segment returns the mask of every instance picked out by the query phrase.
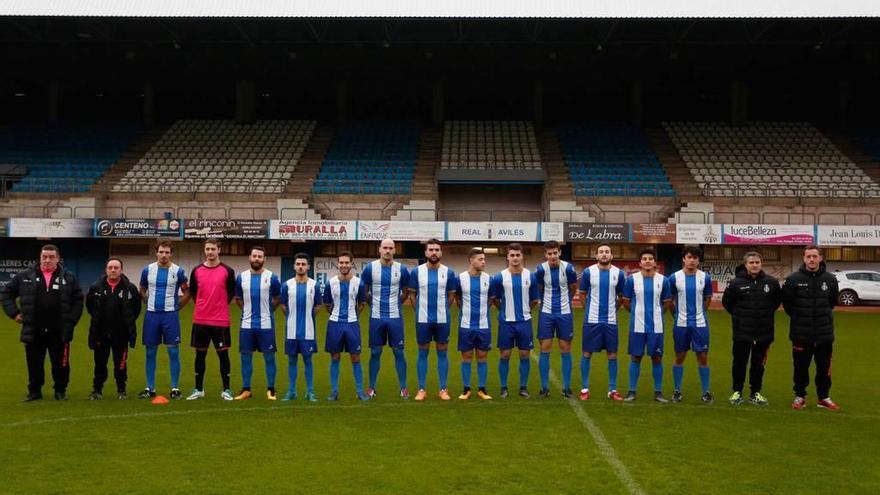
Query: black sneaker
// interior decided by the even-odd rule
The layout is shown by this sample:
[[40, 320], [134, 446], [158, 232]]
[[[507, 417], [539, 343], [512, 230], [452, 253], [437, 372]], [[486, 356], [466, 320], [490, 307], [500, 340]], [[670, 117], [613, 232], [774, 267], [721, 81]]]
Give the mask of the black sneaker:
[[170, 399], [175, 400], [179, 400], [183, 399], [181, 391], [177, 388], [172, 388], [170, 394]]
[[42, 393], [38, 391], [33, 391], [35, 392], [29, 392], [26, 397], [21, 401], [24, 402], [30, 402], [38, 400], [41, 400], [43, 397]]
[[665, 404], [669, 402], [669, 400], [663, 395], [662, 391], [655, 391], [654, 396], [654, 401]]
[[120, 400], [127, 400], [128, 397], [126, 391], [124, 390], [118, 390], [117, 395], [117, 399]]
[[569, 399], [573, 397], [574, 396], [571, 390], [572, 389], [564, 389], [562, 392], [562, 397], [566, 399]]
[[683, 398], [683, 396], [680, 390], [674, 390], [672, 396], [671, 401], [674, 403], [678, 403], [682, 402]]
[[103, 396], [101, 392], [99, 391], [92, 391], [89, 395], [88, 399], [93, 401], [97, 400], [102, 400]]
[[628, 391], [624, 399], [625, 402], [632, 402], [636, 400], [636, 392], [632, 390]]
[[146, 388], [138, 394], [138, 398], [141, 399], [151, 399], [156, 397], [156, 392], [147, 388]]
[[[530, 398], [530, 395], [526, 387], [521, 387], [519, 391], [518, 395], [523, 398]], [[549, 395], [549, 390], [548, 392], [548, 397]]]
[[707, 404], [711, 404], [714, 403], [714, 395], [710, 392], [712, 391], [708, 391], [704, 393], [703, 393], [701, 397], [702, 402]]
[[[539, 392], [539, 396], [542, 398], [549, 398], [550, 396], [550, 390], [548, 389], [541, 389]], [[522, 394], [522, 388], [520, 394], [521, 396]]]
[[68, 399], [68, 395], [67, 397], [66, 391], [62, 390], [58, 391], [56, 390], [54, 394], [54, 399], [57, 401], [67, 401]]
[[503, 399], [505, 399], [509, 397], [509, 392], [507, 387], [503, 387], [502, 389], [501, 387], [500, 397]]

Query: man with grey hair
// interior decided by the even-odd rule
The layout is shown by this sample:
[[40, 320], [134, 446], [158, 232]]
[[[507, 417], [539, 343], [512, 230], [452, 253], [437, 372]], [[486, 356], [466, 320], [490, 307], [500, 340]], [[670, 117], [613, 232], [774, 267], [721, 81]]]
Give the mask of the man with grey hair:
[[743, 264], [738, 266], [735, 270], [736, 277], [727, 286], [723, 294], [722, 302], [724, 307], [732, 316], [733, 344], [733, 362], [732, 366], [733, 392], [729, 400], [731, 404], [738, 405], [745, 401], [742, 396], [747, 364], [751, 356], [751, 363], [749, 376], [750, 390], [749, 402], [756, 405], [768, 405], [768, 400], [761, 393], [763, 377], [769, 348], [774, 339], [774, 325], [775, 313], [781, 302], [781, 290], [777, 280], [762, 270], [762, 257], [758, 252], [750, 251], [743, 257]]

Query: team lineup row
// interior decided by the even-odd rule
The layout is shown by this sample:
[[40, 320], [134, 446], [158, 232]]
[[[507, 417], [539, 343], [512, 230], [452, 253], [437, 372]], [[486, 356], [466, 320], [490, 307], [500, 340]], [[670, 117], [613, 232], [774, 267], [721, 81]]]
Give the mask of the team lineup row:
[[[706, 310], [713, 294], [710, 276], [699, 269], [703, 251], [697, 246], [684, 246], [681, 269], [667, 277], [657, 272], [654, 251], [644, 250], [639, 256], [639, 271], [629, 276], [613, 265], [612, 245], [597, 245], [596, 262], [578, 276], [572, 264], [560, 259], [560, 245], [551, 241], [544, 245], [545, 261], [532, 270], [525, 268], [520, 244], [507, 245], [507, 268], [492, 276], [485, 273], [486, 257], [480, 249], [470, 250], [468, 270], [457, 274], [442, 263], [442, 243], [433, 239], [425, 242], [425, 263], [411, 270], [394, 260], [395, 244], [389, 238], [379, 244], [379, 259], [366, 265], [360, 276], [354, 274], [350, 252], [338, 255], [338, 273], [321, 288], [309, 275], [309, 256], [294, 255], [295, 276], [283, 283], [265, 267], [265, 251], [256, 245], [249, 253], [250, 270], [237, 274], [220, 260], [220, 242], [211, 238], [203, 243], [205, 261], [188, 274], [172, 261], [173, 247], [168, 241], [156, 244], [156, 261], [143, 268], [138, 288], [122, 274], [122, 261], [113, 257], [106, 263], [106, 274], [90, 288], [84, 302], [91, 316], [89, 347], [94, 350], [95, 370], [91, 399], [102, 399], [108, 359], [112, 353], [118, 398], [126, 398], [127, 351], [136, 344], [136, 322], [144, 303], [146, 307], [141, 339], [146, 348], [146, 387], [138, 397], [166, 401], [155, 392], [157, 346], [164, 344], [169, 354], [172, 399], [183, 399], [179, 386], [180, 309], [193, 300], [194, 308], [191, 344], [195, 351], [195, 386], [186, 400], [203, 399], [207, 351], [212, 344], [219, 356], [223, 400], [244, 400], [252, 397], [253, 353], [263, 353], [269, 400], [275, 400], [275, 310], [280, 304], [286, 319], [284, 344], [290, 385], [282, 400], [297, 399], [298, 358], [303, 358], [307, 400], [315, 402], [312, 356], [318, 349], [315, 315], [323, 306], [329, 313], [323, 349], [331, 355], [329, 400], [338, 400], [341, 353], [349, 352], [358, 399], [365, 401], [375, 397], [383, 347], [392, 347], [401, 398], [409, 399], [402, 305], [409, 298], [416, 312], [418, 401], [425, 400], [430, 344], [435, 343], [440, 400], [451, 400], [447, 387], [450, 327], [449, 306], [459, 306], [458, 350], [461, 354], [462, 400], [471, 398], [472, 362], [477, 360], [477, 397], [489, 401], [487, 356], [492, 346], [490, 306], [499, 309], [495, 343], [500, 353], [498, 372], [502, 398], [508, 398], [508, 374], [514, 347], [519, 352], [519, 396], [530, 397], [527, 387], [534, 339], [531, 310], [538, 305], [540, 396], [549, 397], [550, 353], [555, 338], [560, 349], [563, 396], [571, 399], [573, 321], [572, 301], [579, 298], [584, 303], [580, 400], [588, 400], [591, 356], [597, 352], [607, 352], [609, 383], [607, 398], [616, 401], [635, 401], [641, 361], [646, 354], [651, 358], [655, 402], [669, 402], [663, 393], [664, 311], [672, 312], [674, 349], [672, 402], [682, 402], [683, 365], [689, 349], [697, 356], [702, 402], [713, 403], [708, 358], [710, 335]], [[804, 408], [811, 361], [816, 360], [818, 405], [831, 409], [839, 408], [829, 397], [833, 324], [831, 313], [837, 297], [836, 279], [825, 272], [820, 250], [812, 245], [804, 249], [804, 265], [781, 284], [761, 270], [761, 254], [750, 251], [723, 295], [723, 304], [733, 317], [733, 404], [742, 404], [746, 365], [751, 358], [749, 402], [763, 406], [769, 402], [760, 392], [767, 350], [774, 337], [774, 313], [781, 303], [791, 318], [790, 337], [793, 343], [795, 409]], [[42, 399], [44, 358], [50, 354], [56, 399], [65, 399], [69, 373], [69, 346], [84, 299], [74, 276], [59, 265], [59, 248], [48, 244], [40, 252], [40, 267], [20, 272], [0, 293], [5, 312], [21, 324], [29, 371], [28, 400]], [[629, 387], [625, 397], [617, 391], [618, 307], [629, 310]], [[242, 388], [235, 396], [231, 390], [229, 350], [231, 343], [229, 305], [233, 301], [242, 309], [239, 334]], [[365, 389], [360, 361], [361, 333], [358, 317], [364, 305], [369, 305], [369, 383]]]

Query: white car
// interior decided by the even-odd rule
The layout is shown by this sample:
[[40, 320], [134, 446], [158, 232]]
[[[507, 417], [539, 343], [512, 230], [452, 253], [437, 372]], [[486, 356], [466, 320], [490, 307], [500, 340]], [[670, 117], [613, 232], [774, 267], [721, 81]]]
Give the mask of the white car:
[[857, 304], [862, 301], [880, 301], [880, 272], [863, 270], [845, 270], [835, 272], [839, 285], [839, 292], [838, 301], [841, 306], [851, 306]]

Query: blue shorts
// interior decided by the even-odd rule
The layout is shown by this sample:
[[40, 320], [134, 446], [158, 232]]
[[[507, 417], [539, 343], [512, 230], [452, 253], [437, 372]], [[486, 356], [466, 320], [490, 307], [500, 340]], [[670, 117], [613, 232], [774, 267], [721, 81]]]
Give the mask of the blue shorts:
[[555, 337], [561, 340], [571, 341], [574, 335], [573, 324], [573, 319], [571, 314], [550, 314], [539, 312], [538, 333], [538, 339], [541, 340], [551, 339]]
[[600, 352], [604, 350], [615, 354], [618, 350], [619, 340], [619, 333], [617, 324], [598, 323], [596, 324], [584, 324], [583, 328], [582, 351], [591, 353]]
[[276, 352], [275, 334], [274, 330], [268, 329], [240, 329], [239, 336], [239, 341], [240, 353], [252, 353], [256, 351], [263, 353], [272, 353]]
[[352, 354], [359, 354], [361, 351], [361, 333], [359, 323], [355, 322], [340, 322], [328, 321], [326, 338], [325, 343], [325, 352], [334, 354], [345, 352]]
[[146, 311], [144, 319], [142, 337], [143, 345], [148, 346], [157, 346], [163, 343], [168, 346], [176, 346], [180, 344], [181, 340], [181, 332], [179, 316], [178, 312], [160, 312]]
[[710, 336], [708, 327], [693, 327], [691, 326], [683, 327], [673, 326], [674, 348], [676, 352], [685, 352], [690, 349], [696, 352], [708, 352]]
[[404, 324], [402, 318], [375, 319], [371, 318], [369, 324], [369, 344], [370, 348], [383, 346], [387, 344], [389, 347], [403, 349], [404, 347]]
[[458, 341], [458, 350], [461, 352], [468, 352], [477, 349], [483, 351], [489, 351], [491, 348], [491, 328], [479, 329], [459, 328]]
[[450, 333], [450, 325], [447, 323], [416, 323], [417, 344], [421, 345], [430, 344], [432, 341], [438, 344], [448, 344]]
[[309, 356], [317, 352], [317, 345], [315, 340], [285, 339], [285, 354], [290, 356], [303, 355], [307, 355]]
[[630, 332], [629, 336], [628, 353], [632, 356], [642, 356], [646, 354], [652, 356], [662, 356], [664, 347], [664, 334], [652, 333], [640, 333]]
[[499, 326], [497, 342], [497, 347], [501, 350], [507, 350], [516, 347], [521, 350], [530, 350], [534, 348], [532, 328], [532, 323], [530, 319], [529, 321], [513, 322], [507, 322], [503, 321], [499, 322]]

